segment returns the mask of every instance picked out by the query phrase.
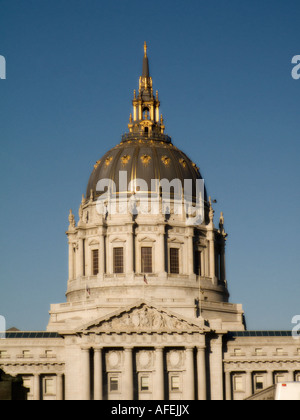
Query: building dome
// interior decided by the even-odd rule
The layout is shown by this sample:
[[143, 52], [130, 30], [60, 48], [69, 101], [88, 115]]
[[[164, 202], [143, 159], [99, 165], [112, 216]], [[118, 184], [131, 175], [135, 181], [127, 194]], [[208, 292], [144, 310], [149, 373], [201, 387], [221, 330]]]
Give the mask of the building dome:
[[[96, 162], [88, 183], [86, 194], [87, 199], [96, 200], [98, 196], [102, 194], [107, 186], [107, 182], [98, 183], [102, 180], [111, 181], [112, 194], [127, 193], [131, 194], [140, 191], [147, 193], [159, 194], [161, 185], [160, 181], [166, 180], [173, 189], [170, 194], [175, 194], [178, 190], [181, 194], [187, 190], [192, 196], [192, 202], [197, 196], [196, 180], [203, 180], [196, 164], [183, 152], [173, 145], [170, 137], [164, 133], [165, 128], [163, 118], [159, 110], [160, 104], [157, 90], [155, 96], [153, 95], [152, 82], [149, 71], [149, 64], [147, 54], [147, 48], [145, 44], [145, 53], [143, 61], [143, 72], [140, 78], [138, 96], [134, 90], [133, 105], [133, 117], [131, 113], [128, 126], [129, 132], [122, 136], [121, 143], [112, 148], [100, 159]], [[136, 180], [141, 180], [140, 185], [136, 185]], [[204, 191], [204, 199], [207, 203], [206, 193]]]
[[[179, 180], [183, 188], [187, 180], [192, 180], [193, 192], [195, 196], [195, 181], [202, 178], [198, 168], [186, 155], [169, 141], [150, 137], [146, 137], [140, 134], [124, 140], [119, 144], [107, 152], [95, 165], [88, 183], [86, 196], [96, 199], [103, 190], [98, 184], [99, 181], [105, 179], [112, 180], [116, 188], [114, 192], [118, 193], [123, 192], [132, 192], [133, 180], [140, 179], [146, 182], [148, 192], [159, 193], [156, 189], [157, 185], [153, 180], [161, 181], [165, 179], [171, 183], [175, 180]], [[127, 181], [125, 184], [119, 177], [127, 177]]]

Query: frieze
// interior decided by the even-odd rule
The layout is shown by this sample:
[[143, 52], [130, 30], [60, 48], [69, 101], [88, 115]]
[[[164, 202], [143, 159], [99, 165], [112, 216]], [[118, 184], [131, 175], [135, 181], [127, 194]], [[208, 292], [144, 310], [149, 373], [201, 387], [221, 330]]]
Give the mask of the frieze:
[[186, 332], [190, 333], [195, 332], [200, 332], [201, 328], [186, 321], [181, 319], [174, 315], [147, 305], [146, 304], [142, 304], [138, 307], [131, 308], [131, 310], [122, 312], [117, 315], [113, 316], [109, 319], [103, 320], [96, 324], [91, 325], [87, 327], [85, 333], [91, 332], [98, 333], [104, 332], [109, 333], [118, 332], [116, 333], [124, 332], [128, 333], [139, 332], [148, 332], [146, 333], [159, 332], [174, 333], [181, 334]]
[[94, 322], [84, 326], [75, 332], [86, 336], [92, 334], [100, 334], [105, 333], [109, 335], [115, 334], [119, 335], [123, 333], [127, 334], [144, 334], [142, 333], [152, 334], [157, 333], [161, 335], [166, 334], [167, 337], [170, 334], [182, 335], [185, 334], [189, 335], [200, 334], [209, 329], [204, 326], [200, 326], [195, 324], [191, 321], [186, 320], [164, 309], [155, 307], [142, 301], [140, 304], [115, 312], [111, 317], [104, 317], [94, 321]]

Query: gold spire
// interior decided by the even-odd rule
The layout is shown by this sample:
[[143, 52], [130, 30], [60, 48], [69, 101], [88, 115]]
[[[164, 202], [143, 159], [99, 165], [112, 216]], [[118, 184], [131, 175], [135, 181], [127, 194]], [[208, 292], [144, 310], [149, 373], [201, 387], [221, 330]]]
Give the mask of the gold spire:
[[147, 44], [145, 40], [144, 45], [144, 56], [147, 57]]

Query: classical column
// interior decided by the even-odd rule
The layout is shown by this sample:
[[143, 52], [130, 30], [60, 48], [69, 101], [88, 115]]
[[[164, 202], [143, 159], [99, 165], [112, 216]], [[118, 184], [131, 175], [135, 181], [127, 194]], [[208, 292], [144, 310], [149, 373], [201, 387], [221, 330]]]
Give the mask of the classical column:
[[63, 390], [63, 375], [64, 374], [61, 373], [57, 374], [57, 400], [63, 400], [64, 393]]
[[159, 106], [157, 106], [155, 112], [156, 110], [156, 122], [159, 122]]
[[216, 272], [215, 267], [216, 269], [215, 256], [215, 243], [214, 222], [214, 211], [212, 207], [212, 205], [211, 198], [209, 198], [210, 209], [209, 210], [209, 216], [210, 222], [207, 228], [207, 237], [209, 241], [209, 270], [210, 276], [214, 285], [217, 281], [216, 276]]
[[103, 399], [103, 386], [102, 359], [102, 349], [100, 348], [94, 348], [94, 400], [98, 401]]
[[82, 353], [82, 399], [85, 400], [90, 400], [90, 350], [85, 348], [81, 349]]
[[128, 274], [132, 274], [133, 272], [133, 248], [134, 250], [133, 241], [133, 228], [132, 223], [128, 225], [128, 230], [129, 230], [127, 234], [126, 249], [127, 250], [126, 255], [126, 273]]
[[153, 396], [154, 400], [164, 400], [164, 348], [162, 347], [157, 347], [155, 350], [155, 373], [153, 387]]
[[223, 366], [222, 343], [222, 335], [218, 335], [217, 338], [211, 339], [210, 367], [210, 372], [211, 394], [211, 400], [223, 400]]
[[33, 392], [33, 400], [40, 400], [40, 375], [38, 374], [34, 374]]
[[188, 400], [194, 400], [195, 398], [195, 390], [194, 369], [194, 348], [190, 347], [186, 347], [186, 388], [184, 393], [185, 395], [185, 399]]
[[194, 272], [194, 256], [193, 241], [193, 237], [194, 229], [190, 227], [188, 228], [187, 229], [188, 233], [187, 238], [187, 273], [188, 275], [192, 275]]
[[231, 372], [227, 371], [225, 373], [225, 380], [226, 396], [226, 400], [228, 401], [232, 400], [231, 380]]
[[252, 373], [251, 371], [247, 371], [246, 374], [246, 391], [245, 396], [246, 398], [250, 397], [253, 393], [252, 389]]
[[77, 277], [79, 277], [83, 276], [83, 251], [84, 253], [83, 246], [83, 240], [81, 237], [78, 241], [78, 246], [76, 262], [76, 273]]
[[215, 247], [214, 238], [214, 234], [212, 231], [211, 235], [212, 237], [209, 242], [209, 263], [210, 277], [212, 278], [213, 282], [214, 284], [216, 280], [216, 274], [215, 269], [216, 265], [215, 258]]
[[124, 399], [127, 400], [133, 400], [134, 398], [134, 394], [133, 373], [133, 355], [132, 348], [124, 348], [124, 378], [123, 383], [124, 395]]
[[162, 274], [166, 272], [165, 267], [165, 225], [164, 224], [160, 225], [159, 224], [158, 240], [156, 250], [156, 258], [157, 264], [155, 268], [155, 269], [158, 274]]
[[74, 260], [73, 262], [74, 254], [73, 243], [71, 242], [69, 242], [69, 280], [73, 280], [74, 278]]
[[202, 401], [206, 400], [207, 396], [206, 391], [206, 373], [205, 352], [205, 347], [198, 347], [197, 351], [197, 355], [198, 381], [198, 400], [202, 400]]
[[105, 273], [105, 239], [104, 234], [102, 231], [99, 237], [100, 242], [99, 245], [99, 273], [102, 275], [106, 274]]
[[273, 371], [268, 370], [267, 373], [267, 387], [269, 387], [273, 385]]

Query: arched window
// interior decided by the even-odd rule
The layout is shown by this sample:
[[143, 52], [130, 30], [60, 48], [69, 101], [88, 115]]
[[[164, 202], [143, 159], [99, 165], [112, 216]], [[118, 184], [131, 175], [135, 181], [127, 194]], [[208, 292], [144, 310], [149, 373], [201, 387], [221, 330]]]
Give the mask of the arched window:
[[149, 109], [150, 108], [146, 107], [144, 108], [143, 109], [143, 117], [144, 121], [146, 119], [148, 119], [149, 115]]

